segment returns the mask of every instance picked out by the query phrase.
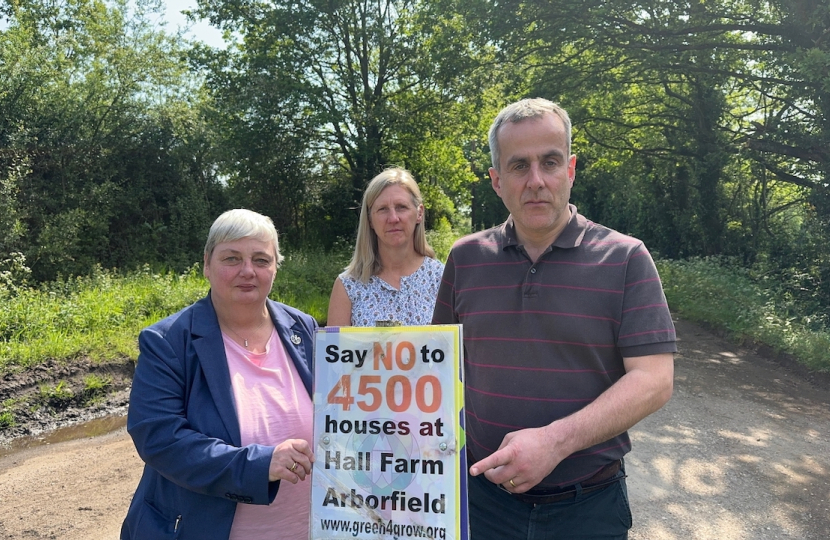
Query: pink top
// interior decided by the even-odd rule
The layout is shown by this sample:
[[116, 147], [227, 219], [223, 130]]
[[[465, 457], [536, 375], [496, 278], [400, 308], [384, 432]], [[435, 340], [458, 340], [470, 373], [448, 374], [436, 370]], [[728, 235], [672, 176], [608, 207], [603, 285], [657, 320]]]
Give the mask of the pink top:
[[[311, 443], [313, 414], [312, 402], [276, 331], [272, 331], [265, 353], [251, 353], [223, 333], [226, 352], [243, 446], [254, 443], [275, 446], [288, 439], [303, 439]], [[238, 503], [229, 540], [308, 539], [311, 482], [308, 478], [295, 484], [285, 481], [281, 482], [278, 493], [273, 503], [267, 506]]]

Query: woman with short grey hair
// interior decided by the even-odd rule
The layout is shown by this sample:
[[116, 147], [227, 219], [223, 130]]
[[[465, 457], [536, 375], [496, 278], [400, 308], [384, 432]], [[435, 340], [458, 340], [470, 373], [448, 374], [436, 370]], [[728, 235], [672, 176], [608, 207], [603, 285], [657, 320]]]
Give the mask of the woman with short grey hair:
[[220, 215], [211, 227], [204, 251], [204, 273], [210, 284], [208, 296], [139, 333], [139, 354], [131, 392], [127, 428], [146, 467], [121, 529], [121, 540], [176, 538], [180, 540], [245, 540], [307, 539], [310, 507], [310, 475], [314, 457], [311, 447], [313, 411], [311, 397], [313, 338], [318, 323], [309, 315], [268, 298], [281, 260], [277, 233], [270, 218], [248, 210], [236, 209]]

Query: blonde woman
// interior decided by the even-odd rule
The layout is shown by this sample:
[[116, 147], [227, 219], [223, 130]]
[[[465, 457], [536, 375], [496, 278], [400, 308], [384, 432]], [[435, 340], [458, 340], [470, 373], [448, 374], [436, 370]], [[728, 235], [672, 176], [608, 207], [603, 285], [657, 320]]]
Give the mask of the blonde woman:
[[384, 321], [402, 325], [423, 325], [430, 324], [444, 265], [435, 259], [435, 253], [426, 240], [424, 222], [424, 208], [420, 191], [411, 173], [401, 168], [389, 168], [373, 178], [364, 192], [354, 253], [350, 263], [334, 283], [330, 299], [327, 324], [331, 326], [375, 326]]

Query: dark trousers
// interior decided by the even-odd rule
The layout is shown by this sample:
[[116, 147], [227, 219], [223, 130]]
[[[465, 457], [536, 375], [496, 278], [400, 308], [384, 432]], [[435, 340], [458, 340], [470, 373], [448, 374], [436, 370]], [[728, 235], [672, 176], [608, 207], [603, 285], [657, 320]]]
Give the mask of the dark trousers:
[[482, 475], [475, 477], [468, 476], [468, 499], [471, 540], [626, 540], [632, 524], [632, 519], [623, 470], [616, 475], [621, 479], [603, 489], [585, 494], [579, 494], [570, 500], [536, 505], [517, 501], [508, 493], [489, 481]]

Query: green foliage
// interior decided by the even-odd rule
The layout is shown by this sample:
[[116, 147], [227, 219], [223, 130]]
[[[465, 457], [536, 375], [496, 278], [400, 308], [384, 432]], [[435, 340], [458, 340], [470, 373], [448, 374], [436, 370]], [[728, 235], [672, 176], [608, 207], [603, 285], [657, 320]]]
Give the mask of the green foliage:
[[[127, 357], [137, 358], [137, 336], [140, 330], [204, 297], [210, 287], [201, 272], [200, 265], [193, 265], [186, 273], [156, 272], [146, 265], [136, 272], [122, 273], [95, 268], [89, 276], [61, 279], [33, 288], [29, 287], [8, 298], [0, 316], [0, 373], [37, 365], [51, 358], [61, 360], [86, 357], [98, 362]], [[312, 315], [324, 325], [327, 315], [329, 295], [336, 276], [343, 270], [351, 254], [351, 248], [342, 248], [329, 253], [318, 250], [288, 253], [278, 273], [271, 297]], [[91, 375], [86, 381], [81, 400], [94, 398], [110, 384], [106, 378]], [[44, 388], [45, 397], [60, 399], [66, 385], [59, 388]]]
[[[5, 170], [0, 169], [0, 254], [14, 251], [20, 247], [20, 240], [24, 237], [26, 230], [21, 218], [22, 216], [19, 199], [20, 195], [20, 184], [27, 174], [31, 172], [25, 159], [14, 156], [7, 160]], [[4, 263], [4, 256], [0, 255], [0, 264]]]
[[199, 254], [193, 238], [202, 238], [221, 201], [212, 164], [204, 160], [209, 137], [196, 119], [201, 114], [197, 81], [188, 70], [180, 42], [157, 31], [152, 13], [162, 6], [153, 0], [94, 2], [82, 0], [12, 2], [7, 8], [8, 26], [0, 35], [0, 176], [0, 258], [10, 251], [23, 253], [36, 281], [50, 281], [59, 275], [82, 275], [97, 264], [128, 269], [143, 263], [162, 263], [183, 270]]
[[14, 427], [16, 424], [16, 419], [14, 411], [17, 405], [17, 401], [13, 399], [6, 399], [0, 405], [0, 429]]
[[13, 427], [16, 423], [14, 414], [10, 411], [5, 411], [0, 414], [0, 429], [4, 428]]
[[445, 263], [454, 242], [462, 236], [470, 232], [468, 223], [466, 229], [452, 229], [449, 222], [445, 219], [441, 219], [433, 230], [427, 231], [427, 241], [432, 246], [435, 251], [437, 259]]
[[82, 393], [82, 402], [87, 403], [92, 402], [106, 395], [112, 385], [112, 378], [107, 376], [100, 376], [93, 373], [84, 377], [84, 385]]
[[25, 257], [22, 253], [16, 252], [12, 252], [5, 258], [0, 258], [0, 299], [16, 294], [27, 286], [31, 270], [26, 265]]
[[703, 322], [726, 331], [735, 338], [769, 346], [777, 351], [792, 355], [811, 369], [830, 372], [830, 358], [826, 355], [830, 347], [830, 326], [825, 318], [824, 324], [817, 324], [809, 307], [799, 306], [781, 289], [747, 270], [723, 260], [707, 258], [682, 261], [658, 260], [658, 267], [670, 307], [681, 316], [692, 321]]
[[137, 354], [137, 335], [140, 329], [188, 305], [206, 294], [207, 286], [196, 265], [180, 276], [171, 272], [157, 273], [146, 266], [138, 271], [123, 275], [96, 267], [90, 276], [62, 279], [42, 285], [37, 289], [29, 288], [8, 299], [4, 310], [0, 311], [0, 371], [39, 364], [49, 358], [66, 359], [88, 357], [96, 361], [127, 357], [135, 358]]
[[105, 391], [112, 383], [111, 377], [105, 376], [100, 376], [96, 374], [89, 374], [84, 379], [84, 392], [91, 395], [99, 394]]
[[297, 308], [312, 316], [321, 324], [325, 324], [327, 318], [329, 297], [335, 279], [343, 271], [351, 256], [351, 248], [342, 248], [328, 253], [318, 249], [288, 253], [279, 270], [270, 297], [274, 299]]
[[62, 380], [53, 386], [49, 385], [41, 385], [40, 390], [40, 399], [51, 407], [58, 409], [66, 408], [68, 405], [75, 397], [74, 393], [66, 382]]
[[20, 193], [19, 185], [21, 181], [29, 171], [24, 163], [20, 162], [17, 158], [7, 159], [7, 167], [4, 171], [0, 165], [0, 300], [12, 294], [16, 294], [19, 289], [26, 287], [31, 275], [31, 270], [26, 264], [25, 255], [19, 251], [26, 229], [21, 220], [20, 204], [18, 200]]
[[494, 47], [488, 42], [481, 18], [485, 2], [446, 0], [428, 2], [391, 0], [369, 3], [360, 1], [247, 3], [236, 0], [203, 3], [198, 13], [241, 37], [231, 50], [196, 52], [193, 57], [205, 70], [215, 109], [214, 120], [223, 136], [220, 166], [228, 181], [233, 202], [270, 215], [291, 246], [320, 245], [330, 247], [339, 239], [350, 239], [356, 222], [353, 209], [358, 207], [366, 183], [388, 165], [408, 167], [423, 187], [428, 220], [456, 220], [457, 210], [468, 207], [469, 185], [477, 176], [469, 171], [469, 142], [483, 137], [477, 127], [482, 91], [492, 78]]
[[[814, 3], [787, 0], [771, 4], [720, 1], [675, 3], [652, 0], [632, 3], [571, 0], [540, 3], [508, 0], [497, 3], [503, 15], [494, 25], [497, 42], [503, 46], [507, 57], [524, 66], [534, 84], [530, 93], [559, 100], [570, 111], [574, 126], [574, 150], [579, 158], [572, 200], [588, 218], [641, 238], [655, 252], [673, 259], [716, 255], [738, 258], [745, 266], [762, 264], [772, 280], [790, 284], [788, 294], [823, 317], [830, 307], [830, 182], [830, 71], [826, 68], [830, 52], [830, 12], [826, 2]], [[561, 26], [561, 20], [580, 20], [580, 24]]]

